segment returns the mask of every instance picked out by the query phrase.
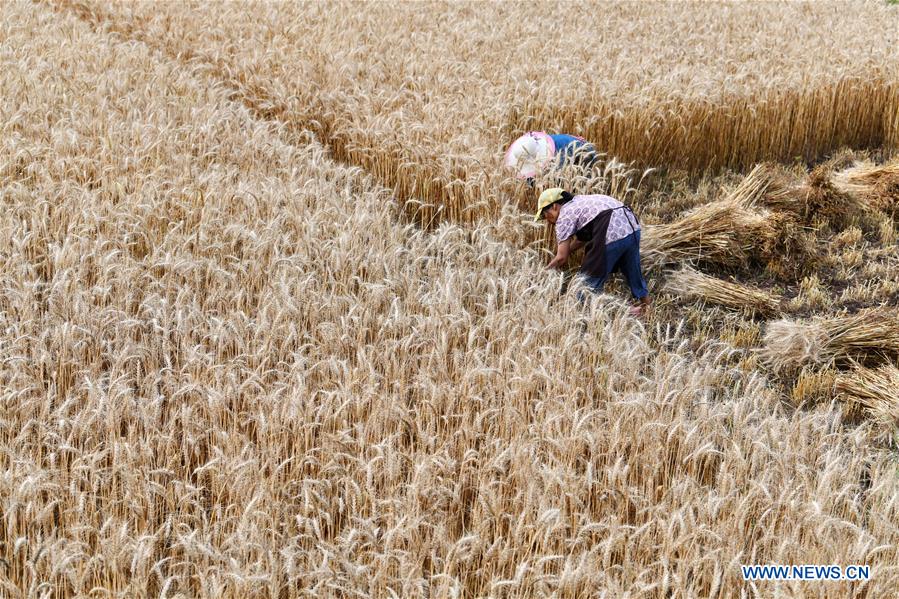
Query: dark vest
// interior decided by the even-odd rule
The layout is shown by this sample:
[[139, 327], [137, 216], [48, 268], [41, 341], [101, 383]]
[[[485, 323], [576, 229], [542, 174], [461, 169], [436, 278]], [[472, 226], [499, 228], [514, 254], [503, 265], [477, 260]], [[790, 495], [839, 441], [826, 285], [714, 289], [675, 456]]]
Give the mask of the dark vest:
[[[632, 210], [627, 205], [605, 210], [599, 213], [590, 221], [575, 233], [575, 237], [582, 242], [586, 243], [585, 256], [580, 271], [589, 276], [604, 276], [608, 274], [606, 260], [606, 245], [605, 240], [612, 213], [616, 210], [626, 209], [633, 214]], [[635, 214], [635, 219], [639, 222]]]

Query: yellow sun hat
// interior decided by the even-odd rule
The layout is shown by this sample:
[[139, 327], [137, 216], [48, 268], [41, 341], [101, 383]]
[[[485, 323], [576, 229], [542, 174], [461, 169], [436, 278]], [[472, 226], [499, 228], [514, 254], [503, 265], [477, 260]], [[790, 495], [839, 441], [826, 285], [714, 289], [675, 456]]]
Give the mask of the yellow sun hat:
[[550, 188], [543, 191], [538, 198], [537, 209], [534, 219], [535, 222], [542, 220], [543, 216], [542, 213], [545, 208], [560, 200], [563, 192], [563, 188]]

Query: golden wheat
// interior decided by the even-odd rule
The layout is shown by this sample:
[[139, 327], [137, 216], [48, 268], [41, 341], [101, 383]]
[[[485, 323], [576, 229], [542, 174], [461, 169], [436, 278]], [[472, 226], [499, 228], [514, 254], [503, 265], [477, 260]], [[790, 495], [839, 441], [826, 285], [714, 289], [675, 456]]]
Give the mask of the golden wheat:
[[836, 391], [843, 394], [844, 398], [861, 406], [879, 420], [890, 426], [895, 426], [899, 421], [899, 369], [889, 365], [875, 369], [863, 368], [859, 367], [836, 377], [835, 384]]
[[642, 250], [645, 254], [644, 261], [652, 267], [694, 261], [702, 261], [717, 264], [733, 265], [745, 263], [749, 252], [755, 247], [769, 244], [775, 233], [766, 210], [757, 206], [772, 182], [766, 168], [757, 167], [724, 199], [700, 206], [675, 222], [646, 226]]
[[514, 5], [455, 3], [379, 3], [364, 5], [335, 3], [269, 4], [217, 3], [213, 11], [201, 3], [122, 2], [109, 4], [89, 0], [72, 5], [87, 20], [127, 38], [143, 41], [194, 68], [210, 71], [260, 117], [277, 119], [290, 128], [314, 130], [338, 159], [364, 168], [393, 191], [417, 222], [432, 225], [445, 218], [462, 223], [496, 215], [503, 204], [520, 197], [523, 188], [498, 168], [504, 145], [530, 128], [579, 133], [598, 144], [599, 149], [622, 160], [701, 171], [729, 166], [746, 167], [767, 159], [813, 158], [844, 145], [867, 147], [896, 142], [891, 123], [899, 109], [894, 9], [871, 2], [847, 12], [837, 3], [611, 3], [601, 9], [566, 4]]
[[[740, 579], [740, 562], [869, 563], [874, 573], [864, 592], [885, 597], [897, 587], [899, 492], [893, 456], [877, 447], [878, 431], [867, 424], [844, 431], [838, 411], [787, 411], [764, 375], [738, 367], [742, 352], [721, 341], [695, 347], [683, 321], [655, 330], [629, 317], [621, 305], [559, 297], [560, 277], [545, 274], [515, 206], [501, 205], [497, 218], [465, 228], [443, 221], [427, 231], [400, 223], [392, 189], [379, 186], [375, 176], [335, 163], [325, 146], [290, 117], [315, 94], [248, 108], [233, 87], [221, 87], [226, 51], [167, 54], [125, 37], [81, 5], [59, 7], [11, 1], [0, 5], [0, 121], [0, 408], [0, 595], [12, 597], [428, 597], [739, 596], [756, 592]], [[236, 19], [235, 8], [207, 11], [209, 29], [186, 30], [182, 45], [227, 24], [306, 51], [305, 22], [284, 34]], [[842, 597], [858, 590], [848, 582], [796, 587], [795, 593]], [[258, 50], [259, 78], [246, 79], [243, 94], [266, 82], [269, 50]], [[307, 10], [324, 17], [330, 6], [259, 5], [258, 12]], [[779, 592], [775, 583], [759, 582], [758, 594]]]
[[806, 322], [787, 320], [782, 320], [770, 323], [766, 332], [762, 353], [765, 359], [777, 370], [789, 369], [808, 364], [822, 365], [841, 360], [887, 357], [899, 355], [899, 311], [892, 308], [866, 309], [852, 315], [814, 319]]
[[781, 298], [767, 291], [731, 281], [724, 280], [704, 274], [692, 268], [686, 266], [668, 275], [665, 289], [686, 298], [696, 299], [737, 309], [768, 315], [776, 313], [779, 309]]
[[834, 187], [842, 192], [855, 198], [860, 202], [875, 209], [890, 211], [895, 211], [899, 205], [899, 160], [887, 164], [877, 165], [870, 161], [857, 163], [846, 169], [833, 173], [831, 181]]

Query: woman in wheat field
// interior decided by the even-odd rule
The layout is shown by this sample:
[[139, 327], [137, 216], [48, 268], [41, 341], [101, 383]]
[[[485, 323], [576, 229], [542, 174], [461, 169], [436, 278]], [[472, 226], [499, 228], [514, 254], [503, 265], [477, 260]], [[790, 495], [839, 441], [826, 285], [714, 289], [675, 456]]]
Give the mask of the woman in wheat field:
[[536, 178], [549, 171], [563, 168], [567, 163], [586, 169], [591, 169], [598, 159], [595, 146], [582, 137], [568, 134], [548, 134], [542, 131], [532, 131], [518, 138], [509, 146], [504, 159], [505, 166], [515, 171], [518, 178], [524, 180], [533, 188]]
[[639, 249], [641, 227], [638, 219], [630, 208], [611, 196], [601, 195], [573, 195], [560, 188], [552, 188], [544, 191], [539, 195], [535, 222], [544, 219], [555, 227], [557, 242], [557, 253], [547, 267], [559, 269], [564, 267], [571, 252], [586, 244], [585, 256], [580, 269], [586, 285], [595, 292], [601, 292], [605, 282], [612, 272], [619, 271], [623, 274], [634, 298], [639, 304], [632, 309], [633, 314], [640, 315], [650, 302], [647, 286], [641, 270]]

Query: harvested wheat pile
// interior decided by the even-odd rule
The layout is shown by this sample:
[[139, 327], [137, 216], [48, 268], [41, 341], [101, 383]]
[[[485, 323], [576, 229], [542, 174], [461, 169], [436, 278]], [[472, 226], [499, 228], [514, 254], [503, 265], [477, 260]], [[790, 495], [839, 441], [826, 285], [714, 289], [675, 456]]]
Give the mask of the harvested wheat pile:
[[802, 187], [802, 196], [803, 216], [806, 221], [814, 223], [823, 221], [840, 228], [859, 223], [869, 209], [858, 197], [845, 193], [833, 185], [831, 177], [833, 172], [831, 165], [824, 163], [811, 171]]
[[777, 212], [792, 214], [802, 213], [801, 198], [803, 194], [803, 180], [794, 172], [781, 165], [773, 163], [766, 163], [755, 167], [765, 172], [770, 181], [769, 186], [760, 200], [761, 204]]
[[822, 258], [819, 251], [815, 228], [804, 225], [788, 213], [771, 213], [769, 221], [774, 233], [760, 248], [759, 255], [765, 264], [766, 271], [779, 279], [794, 281], [814, 272], [820, 264]]
[[856, 163], [849, 168], [833, 173], [831, 177], [831, 184], [839, 191], [854, 198], [866, 205], [877, 210], [892, 211], [899, 207], [899, 160], [879, 166], [870, 161]]
[[763, 205], [783, 215], [791, 215], [805, 225], [827, 223], [840, 228], [864, 221], [867, 214], [873, 210], [887, 211], [899, 201], [899, 162], [876, 167], [871, 161], [856, 161], [852, 167], [844, 168], [852, 159], [852, 152], [841, 152], [818, 166], [802, 178], [784, 168], [773, 165], [766, 166], [775, 182], [768, 190], [762, 200]]
[[788, 216], [805, 225], [826, 222], [839, 226], [854, 222], [865, 212], [866, 206], [854, 196], [846, 193], [832, 184], [832, 169], [829, 162], [816, 167], [804, 179], [787, 173], [781, 169], [772, 168], [770, 171], [777, 184], [763, 197], [762, 204], [784, 216]]
[[732, 308], [765, 314], [772, 314], [778, 311], [781, 298], [764, 290], [734, 282], [724, 280], [704, 274], [692, 268], [685, 266], [680, 270], [670, 274], [666, 283], [666, 290], [686, 298], [698, 299]]
[[809, 225], [810, 210], [808, 204], [809, 190], [806, 179], [801, 179], [794, 173], [781, 166], [773, 164], [761, 164], [756, 167], [757, 176], [767, 179], [767, 187], [757, 200], [757, 204], [769, 210], [763, 236], [754, 243], [755, 253], [765, 265], [768, 272], [781, 279], [793, 279], [815, 269], [818, 263], [815, 229]]
[[744, 264], [750, 251], [754, 248], [769, 244], [775, 233], [766, 210], [758, 207], [758, 203], [764, 196], [772, 181], [769, 171], [762, 167], [756, 167], [729, 196], [722, 200], [698, 207], [682, 218], [672, 223], [646, 226], [642, 242], [643, 259], [650, 268], [689, 261], [702, 262], [733, 266]]
[[776, 371], [793, 370], [807, 364], [825, 364], [853, 359], [865, 359], [899, 355], [899, 310], [888, 308], [876, 308], [861, 311], [853, 315], [833, 318], [821, 318], [808, 322], [799, 322], [791, 320], [780, 320], [769, 324], [764, 339], [764, 346], [761, 350], [762, 358]]
[[835, 389], [844, 399], [861, 406], [870, 414], [878, 420], [891, 425], [899, 424], [899, 369], [889, 364], [876, 369], [857, 367], [850, 371], [837, 375], [835, 383]]

